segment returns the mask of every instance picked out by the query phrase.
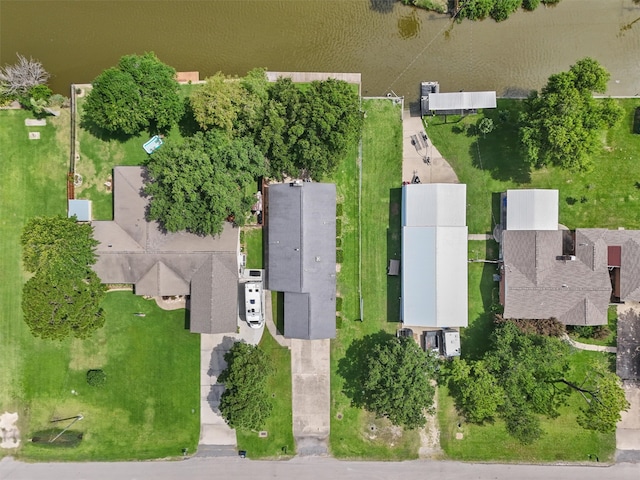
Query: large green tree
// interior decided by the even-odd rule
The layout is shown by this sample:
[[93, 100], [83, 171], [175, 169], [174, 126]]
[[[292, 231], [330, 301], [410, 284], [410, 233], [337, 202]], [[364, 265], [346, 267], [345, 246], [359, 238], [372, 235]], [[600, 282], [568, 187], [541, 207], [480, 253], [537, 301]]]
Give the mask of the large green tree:
[[26, 270], [34, 274], [24, 286], [22, 304], [24, 319], [34, 336], [50, 339], [61, 339], [71, 336], [83, 338], [104, 325], [104, 312], [100, 306], [106, 292], [104, 286], [91, 267], [96, 261], [95, 249], [97, 242], [93, 237], [93, 231], [90, 225], [76, 223], [74, 218], [56, 217], [37, 217], [30, 220], [25, 226], [21, 239], [23, 250], [23, 262]]
[[300, 90], [289, 78], [279, 78], [269, 90], [269, 100], [265, 108], [263, 125], [257, 136], [257, 143], [262, 149], [269, 162], [270, 176], [280, 179], [285, 175], [297, 177], [303, 173], [317, 180], [333, 173], [337, 166], [354, 147], [360, 136], [363, 120], [357, 92], [346, 82], [333, 79], [312, 82], [305, 90]]
[[524, 110], [521, 116], [520, 138], [528, 161], [535, 167], [552, 164], [575, 171], [589, 170], [592, 164], [591, 156], [601, 144], [599, 133], [600, 129], [612, 127], [622, 117], [622, 108], [610, 100], [598, 100], [593, 98], [592, 93], [604, 93], [610, 74], [596, 61], [590, 58], [584, 58], [571, 67], [569, 71], [551, 75], [547, 84], [540, 93], [534, 91], [524, 103]]
[[176, 70], [161, 62], [154, 53], [146, 53], [142, 55], [127, 55], [122, 57], [117, 66], [107, 69], [92, 82], [93, 86], [87, 98], [84, 106], [83, 121], [112, 133], [128, 135], [134, 135], [146, 129], [165, 131], [180, 120], [184, 112], [184, 104], [179, 94], [179, 85], [175, 78]]
[[424, 426], [426, 422], [424, 411], [432, 408], [435, 389], [432, 383], [435, 377], [437, 359], [430, 354], [425, 353], [413, 339], [406, 337], [398, 338], [382, 332], [352, 341], [345, 357], [339, 363], [338, 372], [345, 380], [344, 392], [350, 397], [354, 406], [363, 407], [379, 416], [388, 418], [393, 424], [412, 429]]
[[214, 130], [205, 133], [199, 132], [180, 143], [168, 142], [147, 159], [149, 178], [145, 186], [145, 192], [151, 196], [149, 218], [160, 222], [169, 232], [185, 230], [202, 235], [220, 234], [227, 217], [233, 217], [236, 224], [243, 225], [252, 205], [255, 201], [254, 193], [257, 178], [267, 173], [263, 155], [249, 138], [230, 138], [219, 131]]
[[221, 398], [219, 408], [224, 419], [230, 427], [252, 430], [260, 430], [271, 413], [272, 405], [266, 387], [267, 380], [273, 369], [269, 359], [259, 347], [241, 342], [236, 342], [224, 357], [227, 363], [227, 367], [219, 377], [218, 381], [225, 385], [225, 390]]
[[232, 135], [242, 136], [252, 134], [259, 128], [264, 112], [264, 106], [268, 99], [268, 91], [269, 85], [264, 69], [254, 69], [242, 78], [228, 77], [219, 72], [213, 76], [206, 79], [205, 84], [197, 88], [190, 97], [191, 106], [196, 120], [202, 129], [218, 128]]
[[570, 367], [571, 350], [568, 344], [556, 337], [523, 333], [514, 322], [506, 321], [498, 324], [492, 336], [492, 344], [482, 360], [472, 362], [456, 361], [447, 370], [450, 389], [456, 400], [458, 407], [469, 421], [478, 423], [498, 417], [504, 419], [508, 433], [524, 444], [532, 443], [544, 433], [540, 424], [540, 414], [554, 419], [560, 415], [559, 407], [566, 404], [569, 395], [578, 392], [585, 400], [585, 404], [578, 413], [578, 423], [585, 428], [603, 432], [613, 431], [622, 411], [628, 407], [619, 379], [614, 373], [608, 371], [602, 362], [594, 361], [590, 366], [587, 378], [580, 378]]

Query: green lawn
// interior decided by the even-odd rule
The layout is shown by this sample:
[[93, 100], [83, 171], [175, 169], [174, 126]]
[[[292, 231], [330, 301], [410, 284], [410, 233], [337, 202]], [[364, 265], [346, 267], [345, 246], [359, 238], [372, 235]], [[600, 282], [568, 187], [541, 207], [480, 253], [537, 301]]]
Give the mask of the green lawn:
[[289, 349], [279, 346], [266, 328], [259, 346], [271, 360], [276, 372], [268, 380], [267, 391], [272, 395], [273, 408], [272, 412], [264, 427], [268, 434], [267, 438], [260, 438], [257, 432], [252, 432], [237, 430], [237, 436], [238, 448], [247, 451], [250, 458], [289, 458], [295, 454], [295, 445], [292, 426], [291, 371], [291, 355]]
[[[115, 137], [104, 132], [94, 131], [82, 121], [82, 110], [86, 97], [78, 97], [77, 102], [77, 142], [79, 146], [77, 153], [76, 170], [83, 178], [82, 186], [76, 188], [76, 198], [92, 199], [92, 211], [94, 219], [101, 220], [111, 220], [113, 216], [113, 202], [112, 195], [107, 189], [105, 183], [111, 180], [112, 171], [115, 166], [126, 165], [141, 165], [148, 156], [141, 146], [155, 133], [147, 132], [128, 137]], [[180, 125], [173, 127], [165, 136], [175, 141], [193, 133], [196, 128], [188, 110]], [[182, 85], [180, 91], [184, 100], [197, 85]]]
[[[105, 327], [88, 340], [45, 341], [34, 338], [22, 320], [21, 295], [25, 276], [21, 267], [19, 239], [24, 222], [35, 215], [66, 214], [66, 175], [69, 159], [69, 117], [66, 109], [59, 118], [47, 117], [47, 127], [24, 127], [24, 119], [30, 115], [22, 111], [0, 111], [0, 203], [2, 244], [0, 259], [4, 282], [0, 283], [1, 337], [0, 410], [18, 412], [23, 444], [17, 452], [2, 450], [1, 455], [11, 454], [29, 460], [101, 460], [134, 459], [180, 456], [182, 447], [194, 452], [199, 433], [199, 338], [185, 330], [185, 311], [163, 312], [152, 303], [126, 292], [109, 293], [105, 302], [107, 317]], [[77, 448], [67, 449], [36, 446], [27, 441], [35, 432], [51, 428], [51, 419], [74, 416], [81, 412], [85, 418], [74, 425], [73, 430], [83, 432], [85, 438]], [[90, 387], [86, 381], [86, 369], [102, 367], [108, 375], [107, 385], [101, 388]], [[28, 140], [27, 131], [41, 131], [41, 140]], [[132, 312], [145, 312], [147, 317], [133, 317]]]
[[332, 409], [330, 445], [333, 456], [340, 458], [363, 458], [387, 460], [400, 460], [416, 458], [419, 441], [418, 432], [392, 428], [389, 422], [360, 409], [353, 408], [342, 390], [344, 379], [337, 374], [338, 363], [354, 339], [382, 330], [394, 332], [399, 314], [399, 279], [386, 276], [387, 260], [392, 257], [400, 258], [400, 199], [402, 152], [402, 131], [400, 107], [387, 100], [364, 100], [363, 107], [367, 114], [363, 133], [362, 234], [362, 291], [364, 303], [364, 315], [360, 322], [358, 290], [358, 166], [355, 160], [344, 162], [332, 180], [337, 184], [338, 202], [343, 204], [341, 239], [344, 258], [338, 278], [338, 292], [343, 299], [341, 328], [331, 346], [331, 369]]
[[[570, 228], [583, 227], [615, 228], [623, 226], [629, 229], [640, 228], [640, 217], [637, 213], [640, 208], [640, 175], [637, 168], [637, 160], [640, 156], [640, 141], [637, 135], [632, 135], [633, 110], [640, 105], [640, 99], [630, 99], [618, 100], [625, 110], [625, 117], [615, 128], [603, 133], [604, 148], [594, 156], [594, 169], [587, 173], [573, 173], [552, 167], [530, 172], [519, 149], [517, 120], [521, 105], [520, 101], [500, 99], [497, 109], [483, 112], [487, 117], [492, 118], [496, 126], [495, 130], [486, 137], [470, 134], [469, 125], [476, 123], [483, 115], [473, 115], [462, 118], [450, 116], [445, 124], [441, 118], [428, 119], [428, 133], [434, 144], [455, 170], [461, 183], [467, 183], [467, 220], [470, 233], [490, 232], [495, 222], [499, 220], [498, 197], [499, 193], [509, 188], [557, 188], [560, 193], [559, 217], [561, 222]], [[509, 120], [503, 124], [499, 118], [499, 111], [509, 111]]]
[[[153, 302], [127, 292], [108, 293], [104, 306], [107, 313], [105, 327], [86, 340], [68, 340], [58, 343], [46, 341], [33, 341], [33, 348], [22, 369], [24, 392], [22, 402], [29, 415], [25, 439], [33, 432], [49, 428], [51, 419], [68, 417], [82, 413], [84, 419], [73, 428], [84, 433], [83, 442], [75, 449], [55, 449], [25, 443], [21, 456], [36, 460], [100, 460], [147, 459], [180, 456], [183, 447], [195, 452], [199, 434], [200, 415], [199, 394], [199, 337], [185, 329], [185, 310], [163, 311]], [[102, 368], [108, 377], [104, 387], [90, 387], [86, 381], [86, 371], [95, 368]], [[144, 312], [144, 317], [132, 315]]]
[[263, 233], [262, 228], [252, 228], [250, 229], [245, 229], [243, 235], [244, 250], [247, 256], [246, 263], [246, 269], [264, 269], [263, 256]]

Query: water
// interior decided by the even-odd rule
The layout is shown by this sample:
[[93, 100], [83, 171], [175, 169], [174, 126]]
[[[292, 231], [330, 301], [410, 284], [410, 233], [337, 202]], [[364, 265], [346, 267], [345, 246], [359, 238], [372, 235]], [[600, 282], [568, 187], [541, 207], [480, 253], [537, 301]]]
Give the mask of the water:
[[640, 95], [640, 21], [640, 5], [630, 0], [564, 0], [555, 8], [539, 8], [534, 12], [518, 12], [505, 22], [496, 25], [495, 21], [452, 23], [448, 17], [406, 7], [391, 0], [311, 0], [65, 1], [1, 0], [0, 5], [0, 64], [13, 63], [16, 52], [39, 59], [53, 75], [51, 85], [55, 91], [67, 94], [70, 83], [88, 83], [104, 69], [115, 64], [121, 55], [153, 50], [165, 62], [180, 70], [198, 70], [203, 78], [218, 71], [240, 75], [260, 65], [276, 71], [329, 71], [362, 72], [364, 95], [383, 95], [391, 91], [416, 101], [420, 80], [439, 80], [443, 91], [496, 90], [499, 95], [517, 95], [542, 86], [551, 73], [567, 69], [581, 57], [590, 56], [602, 63], [612, 74], [608, 92], [613, 95]]

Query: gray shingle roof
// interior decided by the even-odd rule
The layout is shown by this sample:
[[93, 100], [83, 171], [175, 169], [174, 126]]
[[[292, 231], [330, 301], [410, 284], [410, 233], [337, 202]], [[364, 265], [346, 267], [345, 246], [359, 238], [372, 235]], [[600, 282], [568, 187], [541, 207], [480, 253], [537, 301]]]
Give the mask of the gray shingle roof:
[[583, 262], [581, 255], [576, 255], [576, 260], [560, 260], [556, 258], [562, 255], [562, 231], [515, 231], [505, 230], [503, 234], [503, 257], [504, 261], [503, 278], [505, 289], [505, 318], [525, 318], [536, 319], [555, 317], [564, 324], [573, 325], [590, 325], [607, 324], [607, 310], [611, 293], [611, 285], [607, 267], [594, 269], [587, 263]]
[[95, 238], [100, 242], [97, 248], [98, 259], [93, 268], [104, 283], [130, 283], [135, 285], [136, 294], [152, 296], [191, 295], [191, 331], [199, 333], [219, 333], [236, 331], [237, 322], [238, 281], [238, 230], [226, 223], [220, 236], [199, 236], [185, 232], [168, 233], [163, 231], [157, 222], [148, 222], [145, 217], [149, 199], [143, 195], [145, 169], [138, 167], [115, 167], [114, 172], [114, 220], [92, 222]]
[[310, 183], [305, 182], [300, 186], [285, 184], [270, 185], [268, 194], [267, 283], [269, 290], [285, 292], [285, 336], [292, 338], [312, 339], [335, 338], [335, 309], [336, 263], [335, 253], [336, 221], [336, 190], [334, 184]]

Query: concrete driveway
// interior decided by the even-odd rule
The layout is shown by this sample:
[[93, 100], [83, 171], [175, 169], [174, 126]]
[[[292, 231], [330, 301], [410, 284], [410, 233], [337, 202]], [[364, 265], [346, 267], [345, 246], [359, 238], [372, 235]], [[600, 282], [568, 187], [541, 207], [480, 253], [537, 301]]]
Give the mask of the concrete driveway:
[[[421, 137], [421, 133], [425, 130], [420, 116], [413, 112], [406, 110], [403, 113], [403, 167], [402, 178], [403, 182], [411, 182], [416, 174], [420, 179], [421, 183], [460, 183], [454, 171], [448, 163], [442, 156], [432, 143], [430, 139], [426, 141], [426, 147], [422, 142], [418, 142], [415, 146], [412, 142], [412, 138]], [[427, 155], [431, 162], [427, 164], [424, 159]]]
[[218, 378], [227, 365], [223, 357], [236, 341], [242, 341], [255, 345], [259, 343], [264, 329], [252, 329], [244, 321], [239, 319], [239, 332], [231, 334], [201, 334], [201, 423], [200, 438], [198, 448], [198, 456], [210, 456], [235, 455], [236, 439], [235, 431], [228, 426], [220, 414], [219, 408], [220, 398], [224, 390], [224, 386], [217, 383]]
[[328, 438], [330, 430], [330, 340], [305, 340], [291, 339], [292, 394], [293, 430], [298, 455], [328, 455]]
[[616, 432], [616, 445], [617, 453], [616, 457], [618, 461], [640, 461], [640, 303], [628, 302], [617, 307], [618, 314], [616, 372], [622, 380], [627, 400], [630, 404], [629, 411], [621, 413], [621, 420], [618, 424]]

